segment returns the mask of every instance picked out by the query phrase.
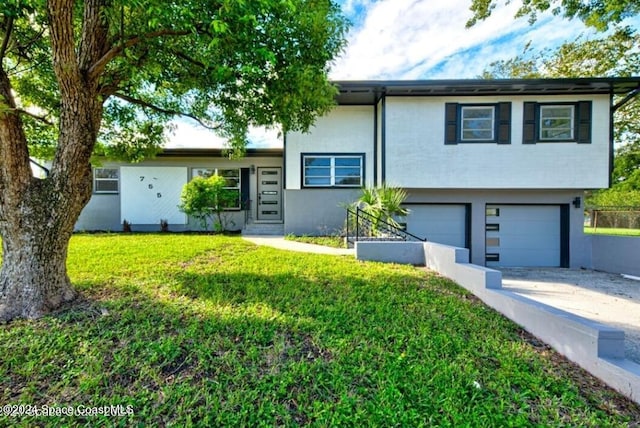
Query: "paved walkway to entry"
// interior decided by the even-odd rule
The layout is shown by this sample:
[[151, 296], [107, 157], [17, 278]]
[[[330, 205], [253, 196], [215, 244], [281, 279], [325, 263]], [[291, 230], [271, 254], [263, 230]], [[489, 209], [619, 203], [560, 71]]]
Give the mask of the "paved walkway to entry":
[[625, 334], [625, 350], [626, 358], [640, 364], [640, 281], [625, 278], [620, 275], [586, 270], [558, 269], [537, 269], [511, 268], [501, 269], [503, 276], [503, 288], [556, 308], [623, 330]]
[[262, 245], [280, 249], [300, 252], [335, 255], [349, 255], [353, 256], [355, 253], [353, 249], [343, 249], [299, 242], [287, 240], [282, 236], [259, 236], [243, 235], [243, 239], [254, 243], [258, 245]]

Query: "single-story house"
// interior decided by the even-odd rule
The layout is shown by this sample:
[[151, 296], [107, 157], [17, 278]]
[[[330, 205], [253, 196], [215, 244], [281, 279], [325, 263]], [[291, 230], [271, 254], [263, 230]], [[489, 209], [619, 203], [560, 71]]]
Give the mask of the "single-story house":
[[[235, 228], [259, 234], [261, 225], [273, 225], [281, 233], [321, 235], [342, 231], [346, 216], [344, 204], [356, 200], [361, 187], [386, 183], [404, 188], [408, 191], [406, 225], [408, 232], [431, 241], [469, 248], [473, 264], [492, 266], [536, 266], [579, 267], [588, 265], [588, 244], [583, 232], [583, 191], [609, 187], [613, 157], [613, 112], [638, 94], [640, 77], [600, 78], [499, 80], [348, 81], [338, 82], [337, 106], [328, 114], [319, 118], [309, 133], [292, 132], [285, 134], [282, 148], [249, 149], [245, 158], [231, 161], [214, 149], [167, 149], [156, 158], [137, 164], [106, 162], [95, 168], [94, 195], [77, 222], [77, 230], [122, 230], [123, 220], [131, 224], [133, 230], [159, 230], [160, 220], [168, 221], [170, 231], [197, 229], [198, 224], [178, 210], [180, 192], [185, 183], [197, 175], [222, 174], [238, 194], [238, 204], [228, 211]], [[624, 97], [615, 105], [613, 96]]]

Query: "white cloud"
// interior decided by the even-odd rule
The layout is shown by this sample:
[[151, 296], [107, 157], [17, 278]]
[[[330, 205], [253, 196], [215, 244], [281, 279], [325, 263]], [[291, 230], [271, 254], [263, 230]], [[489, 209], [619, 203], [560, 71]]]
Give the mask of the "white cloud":
[[253, 148], [264, 148], [283, 147], [283, 139], [278, 129], [259, 127], [253, 127], [249, 129], [248, 139], [250, 143], [248, 147]]
[[169, 142], [164, 147], [171, 148], [218, 148], [223, 147], [225, 140], [217, 135], [213, 132], [202, 127], [182, 120], [176, 120], [173, 124], [174, 126], [172, 130], [167, 133]]
[[531, 27], [525, 19], [514, 19], [517, 4], [496, 8], [490, 18], [469, 29], [465, 29], [465, 23], [472, 16], [469, 10], [470, 0], [451, 0], [444, 2], [429, 0], [383, 0], [376, 2], [361, 0], [347, 0], [344, 4], [344, 10], [347, 16], [354, 13], [365, 14], [352, 29], [348, 37], [349, 43], [343, 55], [337, 59], [332, 70], [331, 78], [339, 80], [448, 78], [474, 78], [493, 61], [511, 58], [520, 53], [529, 40], [536, 49], [556, 45], [566, 40], [572, 39], [586, 27], [579, 21], [570, 21], [548, 15], [541, 15], [538, 23]]
[[[495, 9], [491, 17], [469, 29], [464, 25], [471, 16], [469, 9], [472, 0], [342, 0], [343, 13], [352, 20], [354, 25], [348, 37], [349, 43], [343, 55], [336, 60], [331, 75], [333, 80], [475, 78], [493, 61], [510, 59], [521, 53], [527, 43], [531, 41], [534, 49], [553, 47], [567, 40], [572, 40], [582, 32], [588, 32], [580, 21], [572, 21], [546, 14], [540, 15], [537, 25], [530, 26], [526, 19], [513, 19], [519, 2]], [[176, 130], [167, 147], [211, 148], [224, 148], [225, 140], [214, 133], [188, 121], [176, 121]], [[250, 147], [282, 147], [283, 143], [276, 130], [253, 128], [249, 132]]]
[[[186, 120], [177, 120], [173, 122], [174, 130], [168, 134], [169, 143], [164, 146], [167, 148], [225, 148], [226, 140], [212, 131]], [[249, 144], [247, 148], [266, 148], [283, 147], [283, 141], [277, 129], [269, 129], [261, 127], [250, 127], [248, 135]]]

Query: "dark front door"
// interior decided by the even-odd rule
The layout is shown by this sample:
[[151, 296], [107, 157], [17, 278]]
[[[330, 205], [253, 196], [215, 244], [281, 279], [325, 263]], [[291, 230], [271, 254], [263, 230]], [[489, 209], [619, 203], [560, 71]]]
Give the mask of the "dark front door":
[[281, 177], [282, 175], [280, 167], [260, 167], [257, 169], [258, 179], [258, 197], [257, 220], [263, 220], [282, 221], [282, 182]]

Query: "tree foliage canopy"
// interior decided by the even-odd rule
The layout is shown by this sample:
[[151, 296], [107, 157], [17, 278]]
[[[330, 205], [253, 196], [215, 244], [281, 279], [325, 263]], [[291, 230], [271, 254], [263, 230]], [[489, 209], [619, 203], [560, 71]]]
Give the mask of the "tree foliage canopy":
[[483, 73], [481, 77], [486, 78], [543, 78], [614, 77], [624, 77], [638, 75], [640, 71], [640, 35], [632, 27], [621, 27], [616, 29], [609, 34], [590, 39], [582, 36], [573, 41], [565, 43], [556, 48], [544, 48], [537, 50], [529, 44], [525, 48], [522, 54], [511, 59], [491, 63]]
[[[329, 110], [334, 104], [335, 87], [326, 79], [330, 61], [342, 50], [347, 23], [333, 0], [179, 0], [3, 0], [0, 4], [0, 232], [3, 254], [0, 270], [0, 321], [40, 316], [77, 297], [66, 270], [67, 247], [76, 222], [92, 193], [91, 155], [97, 152], [136, 161], [155, 152], [163, 141], [165, 127], [174, 116], [187, 116], [227, 137], [234, 151], [243, 151], [249, 125], [280, 125], [284, 131], [308, 129], [316, 116]], [[52, 157], [49, 176], [41, 179], [33, 178], [29, 156]]]
[[[336, 4], [328, 0], [188, 0], [178, 2], [166, 2], [162, 0], [90, 0], [68, 2], [73, 9], [73, 48], [86, 78], [98, 78], [98, 94], [104, 106], [97, 153], [135, 160], [154, 152], [164, 142], [165, 128], [169, 120], [177, 115], [193, 118], [204, 126], [217, 130], [231, 142], [233, 149], [243, 149], [247, 126], [281, 124], [284, 130], [305, 130], [312, 124], [315, 116], [325, 112], [333, 102], [334, 88], [326, 81], [329, 63], [343, 47], [347, 24]], [[4, 0], [0, 6], [0, 58], [17, 96], [16, 101], [21, 112], [32, 155], [53, 157], [58, 134], [60, 93], [52, 62], [50, 16], [47, 12], [46, 0]], [[106, 32], [93, 38], [83, 37], [83, 29], [88, 28], [87, 15], [88, 8], [97, 8]], [[97, 62], [82, 56], [85, 51], [94, 47], [99, 50]]]
[[[544, 49], [537, 51], [528, 46], [522, 54], [512, 59], [492, 63], [482, 74], [482, 78], [525, 78], [616, 77], [640, 75], [640, 34], [628, 27], [615, 29], [611, 34], [593, 39], [586, 39], [581, 37], [574, 41], [566, 43], [554, 49]], [[638, 96], [617, 111], [614, 117], [614, 140], [617, 145], [612, 181], [614, 189], [640, 190], [640, 103]]]
[[[531, 24], [536, 21], [539, 13], [549, 11], [556, 15], [561, 15], [569, 19], [578, 18], [588, 25], [600, 31], [606, 31], [610, 25], [620, 23], [626, 18], [640, 13], [640, 3], [636, 0], [520, 0], [521, 5], [516, 13], [516, 17], [528, 16]], [[473, 0], [470, 9], [473, 13], [473, 17], [467, 22], [467, 27], [473, 26], [479, 21], [487, 19], [499, 3], [508, 4], [512, 1], [506, 0], [502, 2], [498, 0]]]

